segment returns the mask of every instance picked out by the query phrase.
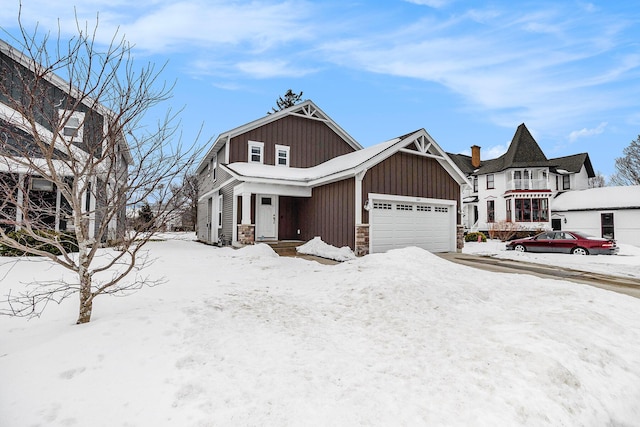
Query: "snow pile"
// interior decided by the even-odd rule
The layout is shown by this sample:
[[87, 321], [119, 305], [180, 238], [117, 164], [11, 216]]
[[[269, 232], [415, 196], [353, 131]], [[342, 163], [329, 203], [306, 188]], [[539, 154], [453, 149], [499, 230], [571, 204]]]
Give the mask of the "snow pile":
[[325, 243], [320, 237], [316, 236], [311, 240], [302, 245], [297, 247], [297, 251], [302, 254], [317, 256], [338, 261], [347, 261], [356, 259], [356, 256], [352, 250], [347, 246], [340, 248]]
[[[236, 251], [179, 240], [149, 242], [149, 250], [158, 260], [147, 272], [153, 276], [164, 276], [167, 284], [145, 289], [126, 298], [96, 298], [92, 323], [75, 327], [76, 299], [49, 308], [42, 318], [31, 320], [0, 317], [0, 425], [9, 427], [35, 425], [57, 426], [80, 425], [102, 426], [315, 425], [439, 425], [456, 426], [479, 425], [636, 425], [640, 417], [640, 300], [588, 286], [521, 275], [490, 273], [448, 262], [414, 247], [329, 266], [292, 257], [255, 256], [261, 248]], [[0, 266], [0, 296], [33, 275], [49, 277], [54, 273], [43, 263], [21, 262], [7, 269]]]
[[620, 251], [617, 255], [596, 255], [582, 256], [569, 254], [520, 252], [506, 250], [506, 243], [495, 240], [490, 240], [482, 243], [474, 242], [465, 242], [463, 253], [495, 257], [495, 258], [522, 261], [547, 265], [564, 267], [576, 270], [610, 275], [622, 277], [640, 278], [640, 248], [632, 245], [618, 244]]

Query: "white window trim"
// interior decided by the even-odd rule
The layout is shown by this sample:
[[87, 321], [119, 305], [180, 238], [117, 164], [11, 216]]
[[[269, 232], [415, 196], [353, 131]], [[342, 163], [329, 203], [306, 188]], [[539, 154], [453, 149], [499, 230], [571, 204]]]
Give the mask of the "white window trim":
[[[275, 147], [275, 165], [278, 166], [289, 167], [290, 165], [290, 147], [288, 146], [280, 145], [276, 144]], [[286, 154], [286, 163], [283, 165], [279, 163], [279, 151], [284, 151]]]
[[221, 193], [218, 197], [218, 210], [216, 215], [217, 229], [221, 229], [223, 225], [222, 226], [223, 218], [223, 196]]
[[[253, 141], [249, 140], [251, 141], [248, 141], [248, 162], [251, 163], [259, 163], [263, 164], [264, 162], [264, 144], [263, 142]], [[256, 147], [260, 149], [260, 160], [258, 161], [252, 161], [252, 148]]]
[[208, 176], [210, 177], [212, 176], [214, 182], [216, 181], [217, 175], [216, 168], [217, 170], [217, 154], [214, 154], [210, 160], [208, 164]]
[[78, 129], [77, 127], [76, 135], [72, 137], [64, 135], [64, 130], [69, 126], [64, 126], [61, 131], [64, 139], [74, 142], [83, 142], [83, 129], [84, 125], [85, 113], [83, 112], [73, 111], [61, 109], [57, 111], [63, 123], [64, 122], [68, 123], [72, 119], [77, 119], [79, 124]]

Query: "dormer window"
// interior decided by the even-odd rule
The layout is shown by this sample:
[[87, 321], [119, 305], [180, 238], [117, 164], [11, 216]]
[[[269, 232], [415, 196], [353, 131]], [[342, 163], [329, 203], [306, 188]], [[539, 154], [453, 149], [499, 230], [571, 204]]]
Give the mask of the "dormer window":
[[248, 141], [248, 162], [253, 163], [263, 163], [264, 143], [260, 142], [252, 141]]
[[288, 167], [290, 164], [289, 160], [290, 148], [289, 146], [275, 145], [275, 156], [276, 154], [275, 163], [278, 166], [284, 166]]
[[70, 141], [81, 142], [83, 139], [83, 131], [84, 113], [80, 112], [71, 111], [65, 110], [59, 110], [61, 121], [63, 125], [62, 134], [64, 138]]

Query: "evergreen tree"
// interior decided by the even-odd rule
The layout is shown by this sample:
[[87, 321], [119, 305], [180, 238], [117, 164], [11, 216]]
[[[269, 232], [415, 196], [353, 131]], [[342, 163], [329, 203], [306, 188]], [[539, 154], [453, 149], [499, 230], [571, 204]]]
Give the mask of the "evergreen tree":
[[297, 94], [292, 91], [292, 89], [288, 89], [284, 96], [285, 97], [280, 96], [276, 102], [276, 107], [272, 107], [272, 111], [267, 113], [269, 114], [280, 111], [287, 108], [295, 105], [301, 102], [303, 93], [302, 91]]
[[136, 225], [136, 231], [150, 231], [153, 227], [155, 218], [151, 208], [146, 200], [139, 212]]

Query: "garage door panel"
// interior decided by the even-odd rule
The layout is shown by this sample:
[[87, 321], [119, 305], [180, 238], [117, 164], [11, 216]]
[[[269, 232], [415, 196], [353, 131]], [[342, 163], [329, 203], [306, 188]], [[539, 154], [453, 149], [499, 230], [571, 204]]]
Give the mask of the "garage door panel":
[[374, 202], [374, 207], [370, 213], [370, 236], [372, 252], [382, 252], [392, 249], [410, 246], [417, 246], [435, 252], [444, 252], [452, 250], [451, 245], [451, 234], [454, 226], [450, 212], [451, 206], [447, 205], [417, 203], [413, 201], [388, 201], [384, 200]]

